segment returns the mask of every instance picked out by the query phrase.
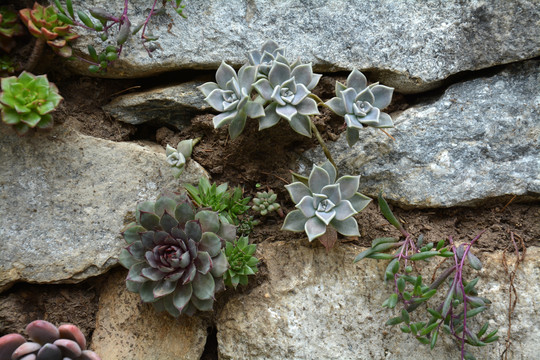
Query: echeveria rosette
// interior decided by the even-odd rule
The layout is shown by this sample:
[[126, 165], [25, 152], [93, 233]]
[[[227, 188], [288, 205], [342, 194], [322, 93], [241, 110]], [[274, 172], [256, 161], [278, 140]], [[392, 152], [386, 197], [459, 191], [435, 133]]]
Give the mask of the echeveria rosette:
[[183, 140], [179, 142], [176, 149], [167, 144], [166, 151], [166, 160], [168, 164], [172, 167], [174, 177], [177, 178], [180, 176], [184, 169], [187, 159], [191, 157], [192, 151], [194, 144], [193, 138], [188, 140]]
[[259, 260], [253, 256], [256, 250], [256, 244], [249, 244], [248, 236], [243, 236], [233, 242], [226, 242], [225, 253], [227, 257], [230, 267], [224, 274], [224, 281], [226, 286], [236, 288], [239, 284], [244, 285], [248, 285], [248, 276], [253, 275], [258, 271], [257, 266]]
[[349, 146], [353, 146], [359, 139], [359, 130], [367, 126], [379, 128], [388, 128], [394, 126], [391, 117], [387, 114], [381, 111], [390, 104], [394, 89], [377, 83], [367, 86], [367, 78], [359, 71], [355, 68], [348, 77], [346, 86], [336, 81], [336, 96], [325, 103], [335, 113], [344, 117], [347, 125], [347, 139]]
[[101, 360], [99, 356], [94, 352], [86, 349], [86, 341], [85, 337], [79, 328], [71, 324], [65, 324], [58, 327], [58, 328], [51, 323], [44, 320], [36, 320], [27, 325], [25, 330], [31, 341], [27, 341], [22, 335], [14, 333], [0, 337], [0, 360], [34, 360], [38, 359], [51, 360]]
[[221, 223], [216, 212], [203, 210], [195, 213], [191, 202], [185, 194], [161, 195], [155, 202], [144, 202], [138, 205], [136, 213], [136, 222], [129, 224], [123, 232], [124, 238], [129, 245], [120, 253], [120, 263], [129, 270], [126, 282], [128, 290], [139, 293], [143, 302], [152, 303], [156, 310], [169, 312], [172, 316], [177, 317], [182, 314], [193, 315], [197, 310], [204, 311], [212, 310], [215, 292], [224, 288], [222, 276], [229, 267], [226, 257], [222, 250], [227, 240], [232, 241], [237, 233], [233, 225]]
[[247, 117], [254, 118], [264, 116], [264, 110], [261, 104], [251, 101], [251, 93], [253, 84], [256, 80], [257, 68], [253, 66], [245, 65], [240, 68], [237, 75], [234, 69], [223, 61], [215, 74], [217, 83], [209, 82], [197, 87], [206, 96], [205, 101], [216, 110], [222, 113], [213, 118], [213, 123], [215, 128], [219, 128], [225, 125], [229, 124], [229, 134], [233, 140], [243, 131]]
[[46, 41], [49, 46], [59, 55], [63, 57], [68, 58], [72, 56], [72, 49], [69, 44], [69, 42], [76, 39], [81, 36], [73, 32], [71, 26], [63, 22], [58, 18], [58, 14], [56, 10], [52, 5], [45, 7], [36, 2], [32, 9], [26, 8], [19, 11], [19, 14], [22, 21], [28, 28], [31, 34], [37, 38]]
[[257, 77], [267, 77], [273, 63], [278, 55], [284, 56], [285, 50], [272, 40], [268, 40], [262, 46], [261, 50], [254, 50], [249, 52], [247, 56], [249, 61], [250, 65], [257, 67], [258, 72]]
[[265, 129], [274, 126], [282, 118], [286, 119], [294, 130], [302, 135], [311, 137], [311, 121], [309, 116], [319, 114], [316, 101], [309, 96], [310, 92], [306, 85], [311, 83], [313, 79], [311, 64], [303, 64], [292, 69], [284, 63], [275, 61], [268, 75], [268, 79], [264, 78], [257, 81], [253, 86], [263, 99], [271, 103], [264, 108], [265, 115], [259, 119], [259, 130]]
[[5, 6], [0, 6], [0, 48], [7, 53], [11, 51], [16, 44], [13, 38], [15, 36], [19, 36], [24, 34], [24, 30], [22, 26], [18, 21], [17, 15], [14, 11], [9, 8]]
[[46, 75], [36, 76], [27, 72], [23, 72], [17, 77], [13, 76], [0, 79], [2, 91], [0, 95], [0, 105], [2, 112], [2, 118], [3, 122], [14, 127], [18, 134], [22, 135], [28, 132], [30, 128], [39, 128], [44, 129], [52, 127], [53, 123], [50, 113], [57, 107], [63, 98], [58, 93], [58, 89], [54, 84], [49, 82]]
[[336, 180], [337, 171], [329, 161], [320, 166], [314, 166], [309, 177], [307, 186], [301, 182], [295, 182], [285, 186], [297, 208], [289, 213], [285, 219], [282, 229], [297, 232], [305, 231], [310, 242], [326, 233], [327, 227], [331, 226], [339, 233], [346, 236], [359, 236], [358, 225], [353, 216], [365, 208], [372, 199], [358, 192], [360, 176], [343, 176]]

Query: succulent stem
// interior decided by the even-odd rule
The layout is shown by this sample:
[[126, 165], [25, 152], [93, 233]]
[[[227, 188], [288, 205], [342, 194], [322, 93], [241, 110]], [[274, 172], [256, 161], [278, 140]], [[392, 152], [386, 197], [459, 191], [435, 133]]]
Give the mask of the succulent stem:
[[[431, 284], [429, 288], [430, 290], [435, 289], [437, 289], [446, 279], [449, 276], [456, 270], [457, 266], [455, 265], [448, 268]], [[419, 303], [415, 303], [407, 307], [406, 310], [410, 313], [419, 307], [419, 306], [423, 304], [420, 301]]]
[[312, 120], [310, 118], [310, 125], [318, 141], [321, 146], [326, 157], [335, 168], [338, 169], [336, 164], [331, 155], [320, 133]]
[[30, 72], [34, 69], [38, 62], [41, 56], [44, 46], [45, 42], [46, 41], [40, 38], [36, 38], [32, 52], [29, 57], [27, 62], [24, 67], [26, 71]]

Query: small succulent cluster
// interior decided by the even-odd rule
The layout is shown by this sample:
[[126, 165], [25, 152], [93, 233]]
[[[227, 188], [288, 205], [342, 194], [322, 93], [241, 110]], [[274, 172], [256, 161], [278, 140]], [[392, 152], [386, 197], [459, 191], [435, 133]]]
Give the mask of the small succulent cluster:
[[251, 199], [250, 197], [244, 197], [242, 188], [236, 186], [233, 190], [229, 190], [227, 182], [219, 185], [215, 183], [211, 184], [207, 178], [201, 177], [197, 187], [190, 184], [184, 184], [185, 189], [189, 194], [193, 201], [198, 206], [203, 208], [207, 207], [217, 212], [222, 220], [230, 224], [239, 225], [241, 216], [251, 208], [247, 205]]
[[223, 277], [226, 286], [237, 288], [238, 284], [247, 285], [248, 281], [248, 276], [254, 274], [258, 271], [257, 266], [259, 260], [253, 256], [256, 250], [256, 244], [249, 244], [248, 237], [243, 236], [232, 242], [226, 242], [225, 251], [226, 256], [231, 267], [225, 272]]
[[[487, 299], [479, 296], [475, 287], [479, 279], [465, 280], [463, 272], [467, 262], [473, 270], [481, 270], [483, 264], [470, 250], [482, 234], [475, 237], [471, 242], [457, 246], [449, 236], [449, 248], [444, 239], [436, 243], [423, 244], [423, 236], [419, 236], [417, 241], [406, 231], [393, 214], [384, 198], [379, 194], [379, 204], [381, 211], [388, 221], [401, 232], [405, 239], [401, 240], [393, 238], [380, 238], [373, 240], [371, 248], [364, 251], [355, 258], [355, 262], [368, 258], [380, 260], [390, 260], [385, 270], [385, 281], [391, 282], [394, 290], [381, 306], [394, 309], [400, 302], [403, 306], [399, 316], [389, 319], [385, 325], [400, 325], [400, 331], [413, 335], [420, 343], [428, 345], [433, 349], [437, 342], [440, 331], [453, 336], [460, 343], [462, 359], [475, 359], [474, 355], [465, 349], [465, 344], [473, 346], [484, 346], [497, 340], [497, 329], [487, 334], [489, 325], [487, 321], [478, 331], [472, 331], [470, 319], [489, 308], [491, 302]], [[429, 285], [425, 284], [421, 275], [413, 276], [413, 268], [408, 262], [425, 261], [434, 257], [449, 258], [455, 260], [435, 280]], [[444, 295], [441, 303], [426, 307], [429, 314], [427, 321], [413, 321], [413, 312], [422, 305], [428, 303], [445, 283], [449, 286], [443, 290]], [[400, 272], [400, 266], [404, 266], [404, 271]], [[385, 252], [393, 249], [393, 253]]]
[[276, 202], [277, 198], [277, 194], [274, 193], [273, 190], [268, 190], [270, 191], [257, 192], [256, 196], [253, 200], [254, 205], [251, 208], [262, 216], [264, 216], [274, 211], [280, 210], [280, 204]]
[[158, 312], [165, 310], [175, 317], [185, 314], [192, 315], [197, 311], [210, 311], [213, 306], [215, 292], [223, 288], [223, 275], [229, 267], [226, 257], [222, 250], [226, 241], [234, 241], [236, 232], [235, 226], [221, 222], [216, 212], [204, 210], [196, 212], [189, 198], [184, 194], [161, 195], [155, 202], [145, 202], [138, 204], [136, 212], [136, 221], [127, 225], [122, 235], [129, 245], [120, 253], [120, 263], [129, 270], [126, 282], [128, 290], [139, 293], [143, 302], [152, 303]]
[[32, 9], [26, 8], [19, 11], [20, 17], [29, 30], [31, 34], [37, 38], [47, 42], [48, 45], [59, 55], [63, 57], [68, 58], [72, 56], [72, 49], [69, 43], [80, 36], [72, 31], [70, 24], [62, 21], [53, 5], [45, 7], [36, 2]]
[[294, 182], [285, 186], [295, 204], [297, 209], [289, 213], [285, 219], [282, 229], [297, 232], [305, 231], [310, 242], [326, 233], [328, 227], [332, 227], [339, 233], [346, 236], [359, 236], [358, 225], [353, 216], [365, 208], [372, 199], [358, 192], [360, 176], [345, 175], [336, 180], [337, 170], [329, 161], [320, 166], [314, 166], [306, 184], [300, 181]]
[[[215, 129], [229, 124], [229, 134], [233, 140], [242, 132], [248, 117], [259, 120], [259, 131], [274, 126], [282, 119], [288, 121], [293, 130], [304, 136], [310, 137], [314, 128], [310, 116], [319, 114], [317, 101], [322, 101], [310, 91], [319, 83], [321, 75], [313, 73], [311, 63], [301, 63], [299, 59], [291, 63], [285, 56], [285, 50], [269, 39], [260, 49], [248, 53], [248, 63], [242, 66], [237, 75], [232, 67], [222, 62], [216, 73], [216, 83], [210, 82], [203, 84], [199, 88], [208, 104], [221, 113], [213, 119]], [[336, 82], [336, 97], [323, 104], [342, 117], [344, 117], [347, 125], [347, 137], [350, 147], [359, 139], [358, 129], [368, 126], [381, 128], [394, 126], [390, 115], [379, 111], [390, 104], [393, 89], [377, 83], [368, 86], [365, 76], [356, 69], [349, 75], [346, 85]], [[257, 96], [251, 95], [254, 90]]]
[[13, 10], [5, 6], [0, 6], [0, 49], [8, 53], [12, 50], [15, 45], [15, 40], [12, 38], [15, 36], [19, 36], [24, 34], [24, 30], [21, 24], [19, 23], [17, 15]]
[[44, 129], [52, 127], [53, 123], [52, 117], [50, 114], [59, 104], [62, 98], [58, 93], [58, 89], [54, 84], [49, 82], [46, 75], [35, 76], [27, 72], [23, 72], [17, 77], [9, 77], [1, 79], [1, 84], [2, 92], [0, 95], [0, 105], [2, 112], [2, 118], [3, 122], [14, 127], [18, 134], [23, 135], [28, 132], [31, 128], [37, 128]]
[[65, 324], [58, 327], [58, 328], [49, 322], [42, 320], [36, 320], [27, 325], [26, 331], [31, 341], [27, 342], [25, 338], [18, 334], [10, 334], [0, 337], [0, 360], [101, 360], [99, 356], [94, 352], [86, 349], [86, 338], [77, 326], [69, 324]]
[[387, 114], [380, 111], [390, 104], [394, 89], [377, 83], [368, 86], [366, 77], [355, 68], [348, 77], [345, 85], [336, 81], [335, 93], [336, 91], [336, 96], [325, 103], [336, 114], [344, 117], [347, 125], [347, 139], [349, 146], [353, 146], [359, 139], [359, 130], [365, 127], [369, 126], [377, 128], [388, 128], [394, 126], [391, 117]]
[[192, 151], [194, 144], [193, 138], [188, 140], [183, 140], [179, 142], [176, 149], [167, 144], [166, 150], [167, 162], [172, 168], [174, 178], [177, 178], [180, 176], [184, 169], [187, 159], [191, 157]]

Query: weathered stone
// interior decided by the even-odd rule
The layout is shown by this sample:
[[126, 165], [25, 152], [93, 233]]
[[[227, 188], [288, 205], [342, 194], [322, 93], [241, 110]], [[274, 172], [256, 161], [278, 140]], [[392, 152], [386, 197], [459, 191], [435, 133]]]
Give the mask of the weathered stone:
[[127, 290], [125, 284], [127, 270], [114, 272], [104, 285], [99, 304], [96, 326], [92, 339], [92, 349], [104, 359], [111, 360], [175, 360], [179, 359], [192, 360], [199, 360], [204, 349], [207, 333], [205, 324], [201, 318], [183, 316], [176, 319], [166, 313], [157, 313], [150, 304], [142, 303], [139, 294], [132, 293]]
[[[113, 77], [140, 77], [168, 71], [190, 68], [203, 69], [216, 69], [223, 60], [235, 65], [246, 63], [245, 54], [251, 50], [259, 49], [267, 39], [271, 38], [287, 49], [290, 58], [301, 57], [303, 61], [312, 62], [318, 71], [351, 70], [355, 68], [374, 71], [382, 82], [402, 92], [413, 93], [433, 88], [449, 76], [463, 71], [474, 70], [534, 57], [540, 55], [540, 9], [536, 0], [512, 0], [492, 2], [478, 1], [467, 2], [455, 1], [434, 2], [418, 1], [393, 1], [359, 2], [341, 0], [300, 2], [292, 6], [290, 2], [279, 2], [264, 0], [210, 2], [203, 0], [193, 0], [186, 3], [185, 13], [188, 19], [183, 19], [169, 10], [173, 17], [160, 16], [153, 18], [150, 27], [153, 33], [160, 36], [150, 58], [138, 38], [129, 41], [121, 58], [106, 76]], [[133, 24], [138, 24], [147, 16], [149, 6], [147, 0], [132, 0], [130, 4], [130, 16]], [[123, 2], [110, 3], [104, 0], [86, 0], [85, 7], [101, 6], [119, 15]], [[92, 35], [76, 41], [76, 48], [86, 51], [86, 47], [90, 42], [95, 43], [96, 36]], [[83, 71], [87, 65], [81, 62], [69, 63]]]
[[151, 122], [157, 125], [169, 124], [181, 129], [185, 126], [190, 124], [190, 119], [196, 114], [210, 109], [209, 105], [204, 101], [204, 97], [196, 87], [204, 83], [199, 81], [194, 81], [178, 85], [161, 88], [139, 93], [124, 95], [115, 99], [110, 103], [102, 108], [117, 120], [136, 125], [147, 122]]
[[[394, 142], [377, 129], [366, 129], [360, 132], [360, 140], [351, 149], [347, 144], [344, 133], [336, 143], [328, 144], [342, 174], [361, 174], [360, 191], [367, 195], [376, 196], [382, 188], [386, 198], [405, 206], [426, 207], [448, 207], [462, 205], [476, 205], [485, 200], [505, 195], [517, 195], [538, 198], [540, 194], [540, 99], [537, 94], [540, 81], [540, 61], [530, 61], [524, 63], [512, 65], [499, 74], [486, 78], [479, 78], [454, 85], [448, 88], [442, 97], [434, 102], [419, 104], [394, 117], [396, 127], [387, 131], [395, 138]], [[307, 159], [318, 161], [324, 160], [321, 150], [306, 152]], [[312, 165], [302, 164], [300, 169], [306, 172]]]
[[154, 198], [163, 190], [176, 189], [184, 182], [196, 183], [206, 172], [196, 163], [190, 160], [181, 179], [175, 180], [165, 160], [165, 151], [158, 144], [142, 146], [134, 143], [119, 143], [85, 136], [58, 126], [50, 133], [20, 138], [7, 132], [4, 124], [0, 136], [0, 292], [19, 280], [36, 283], [76, 282], [104, 272], [118, 261], [117, 257], [125, 244], [119, 233], [130, 218], [137, 202]]
[[[387, 262], [365, 259], [356, 264], [352, 263], [353, 258], [364, 249], [351, 245], [339, 244], [327, 254], [322, 247], [314, 248], [294, 243], [279, 241], [272, 243], [261, 243], [258, 248], [268, 270], [268, 281], [248, 293], [237, 296], [229, 301], [217, 317], [219, 359], [251, 360], [262, 359], [414, 359], [434, 359], [447, 360], [459, 358], [459, 350], [446, 334], [441, 334], [434, 350], [430, 351], [428, 346], [422, 345], [409, 335], [401, 332], [398, 327], [389, 327], [384, 324], [389, 318], [398, 316], [398, 310], [390, 311], [380, 306], [391, 293], [391, 287], [382, 281]], [[540, 255], [540, 248], [528, 248], [526, 262], [521, 265], [514, 282], [519, 295], [512, 322], [512, 346], [508, 357], [515, 359], [533, 359], [540, 351], [540, 345], [536, 337], [540, 330], [537, 300], [540, 296], [540, 270], [535, 259]], [[504, 339], [508, 325], [508, 279], [501, 261], [501, 252], [478, 254], [484, 265], [477, 288], [481, 296], [489, 298], [493, 303], [491, 308], [469, 321], [469, 325], [478, 330], [485, 321], [489, 321], [491, 330], [499, 327], [500, 341], [485, 347], [471, 349], [478, 359], [499, 359], [504, 349]], [[507, 255], [508, 260], [513, 263], [513, 255]]]

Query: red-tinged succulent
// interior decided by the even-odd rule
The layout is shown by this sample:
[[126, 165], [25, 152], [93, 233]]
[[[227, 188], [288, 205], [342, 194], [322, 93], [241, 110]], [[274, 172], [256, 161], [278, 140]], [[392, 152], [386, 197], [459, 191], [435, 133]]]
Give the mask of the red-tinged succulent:
[[9, 53], [15, 45], [14, 36], [24, 35], [24, 30], [22, 26], [18, 21], [18, 18], [15, 12], [7, 7], [3, 6], [0, 9], [0, 48], [4, 51]]
[[42, 320], [36, 320], [27, 325], [26, 331], [31, 341], [27, 342], [25, 338], [18, 334], [10, 334], [0, 337], [0, 360], [101, 360], [99, 356], [94, 352], [86, 349], [86, 338], [77, 326], [70, 324], [66, 324], [62, 325], [58, 328], [49, 322]]
[[149, 302], [159, 311], [165, 310], [177, 318], [180, 314], [192, 315], [197, 311], [208, 311], [212, 309], [216, 292], [224, 287], [223, 276], [229, 265], [226, 257], [222, 250], [226, 240], [231, 241], [235, 238], [236, 231], [235, 226], [221, 222], [216, 212], [203, 210], [196, 213], [187, 195], [170, 194], [161, 196], [154, 202], [143, 202], [137, 206], [136, 221], [128, 225], [123, 232], [124, 238], [129, 245], [120, 254], [120, 263], [129, 270], [126, 282], [128, 290], [139, 293], [143, 302]]
[[44, 129], [52, 127], [53, 123], [50, 113], [56, 108], [62, 99], [56, 86], [48, 81], [46, 75], [36, 76], [27, 72], [23, 72], [17, 77], [14, 76], [1, 79], [0, 108], [2, 115], [2, 121], [7, 124], [13, 126], [19, 135], [23, 135], [28, 132], [31, 128], [39, 128]]
[[37, 38], [46, 41], [49, 46], [59, 55], [67, 58], [72, 56], [72, 50], [68, 43], [81, 36], [73, 32], [71, 26], [63, 22], [58, 18], [58, 14], [56, 10], [53, 6], [49, 6], [45, 7], [35, 2], [33, 9], [26, 8], [19, 11], [19, 14], [23, 22], [28, 28], [31, 34]]

